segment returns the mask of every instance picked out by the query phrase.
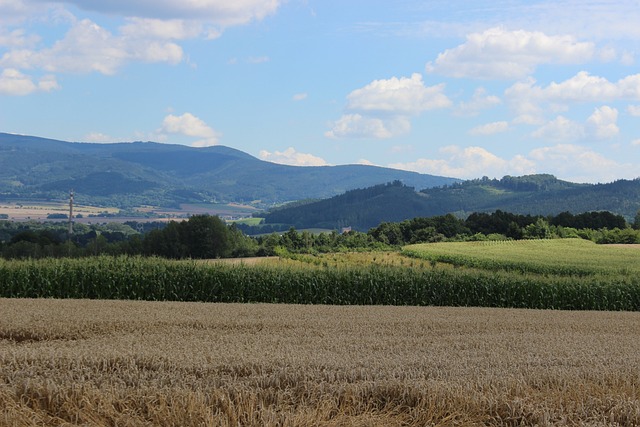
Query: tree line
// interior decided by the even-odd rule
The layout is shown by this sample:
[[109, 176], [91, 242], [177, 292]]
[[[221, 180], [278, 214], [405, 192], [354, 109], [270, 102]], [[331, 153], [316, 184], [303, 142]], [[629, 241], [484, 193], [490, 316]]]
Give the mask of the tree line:
[[216, 216], [194, 215], [185, 221], [162, 223], [113, 223], [97, 226], [76, 224], [74, 234], [69, 237], [66, 223], [19, 223], [0, 220], [0, 256], [8, 258], [78, 257], [104, 254], [117, 255], [121, 254], [155, 256], [176, 259], [198, 259], [279, 255], [283, 253], [305, 253], [389, 249], [407, 244], [449, 241], [560, 238], [583, 238], [599, 243], [640, 243], [640, 210], [631, 225], [623, 217], [607, 212], [589, 212], [578, 214], [566, 212], [550, 216], [539, 216], [515, 214], [498, 210], [492, 213], [473, 213], [463, 220], [451, 214], [429, 217], [420, 217], [398, 222], [384, 222], [366, 232], [351, 231], [346, 233], [314, 233], [299, 231], [292, 227], [285, 231], [257, 236], [248, 236], [234, 224], [229, 225]]

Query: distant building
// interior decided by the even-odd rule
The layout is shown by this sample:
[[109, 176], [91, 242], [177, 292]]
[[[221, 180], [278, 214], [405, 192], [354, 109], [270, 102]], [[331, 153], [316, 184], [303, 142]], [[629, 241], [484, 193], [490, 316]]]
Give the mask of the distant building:
[[351, 232], [352, 230], [353, 229], [349, 226], [350, 227], [343, 227], [341, 230], [341, 234], [345, 234]]

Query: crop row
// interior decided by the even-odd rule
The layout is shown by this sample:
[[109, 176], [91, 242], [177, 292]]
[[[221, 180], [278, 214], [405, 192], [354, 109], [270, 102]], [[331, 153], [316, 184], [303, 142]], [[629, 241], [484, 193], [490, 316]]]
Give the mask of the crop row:
[[640, 311], [640, 280], [634, 276], [615, 281], [593, 278], [537, 278], [533, 276], [433, 269], [415, 269], [403, 267], [372, 265], [341, 268], [327, 267], [313, 267], [303, 268], [288, 266], [204, 264], [132, 257], [100, 257], [80, 260], [58, 259], [0, 262], [0, 297], [119, 299], [179, 301], [226, 302], [250, 302], [357, 305], [400, 305], [469, 306]]

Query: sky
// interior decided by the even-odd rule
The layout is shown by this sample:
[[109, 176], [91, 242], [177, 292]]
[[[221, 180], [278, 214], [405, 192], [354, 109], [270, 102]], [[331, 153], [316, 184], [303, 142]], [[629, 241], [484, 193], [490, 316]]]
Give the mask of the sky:
[[0, 0], [0, 131], [69, 141], [98, 143], [148, 141], [199, 147], [222, 145], [242, 150], [265, 161], [302, 166], [368, 164], [465, 179], [547, 173], [572, 182], [603, 183], [640, 176], [640, 1], [397, 0]]

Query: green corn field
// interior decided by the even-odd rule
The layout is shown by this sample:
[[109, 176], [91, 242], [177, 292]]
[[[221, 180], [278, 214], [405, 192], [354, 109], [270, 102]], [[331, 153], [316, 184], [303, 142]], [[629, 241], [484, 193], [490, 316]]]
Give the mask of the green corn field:
[[0, 261], [0, 297], [19, 298], [69, 298], [171, 301], [234, 302], [354, 305], [470, 306], [589, 310], [640, 310], [640, 277], [636, 274], [605, 274], [606, 270], [597, 270], [588, 275], [586, 270], [577, 269], [575, 274], [570, 274], [552, 264], [546, 272], [525, 267], [520, 269], [501, 268], [477, 269], [477, 261], [466, 261], [475, 268], [440, 268], [429, 263], [417, 265], [386, 265], [374, 262], [333, 265], [323, 262], [312, 263], [306, 262], [249, 265], [166, 260], [158, 258], [128, 257], [97, 257], [82, 259], [61, 259]]

